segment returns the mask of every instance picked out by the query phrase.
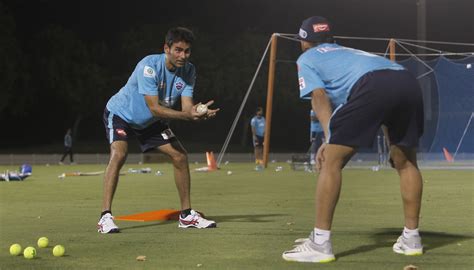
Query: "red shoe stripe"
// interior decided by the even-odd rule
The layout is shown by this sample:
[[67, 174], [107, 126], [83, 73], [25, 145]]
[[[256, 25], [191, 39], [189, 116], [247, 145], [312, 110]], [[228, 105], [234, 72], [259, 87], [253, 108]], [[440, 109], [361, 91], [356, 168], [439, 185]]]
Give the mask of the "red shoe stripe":
[[199, 223], [197, 219], [196, 219], [189, 221], [182, 219], [180, 219], [180, 222], [184, 225], [197, 225]]

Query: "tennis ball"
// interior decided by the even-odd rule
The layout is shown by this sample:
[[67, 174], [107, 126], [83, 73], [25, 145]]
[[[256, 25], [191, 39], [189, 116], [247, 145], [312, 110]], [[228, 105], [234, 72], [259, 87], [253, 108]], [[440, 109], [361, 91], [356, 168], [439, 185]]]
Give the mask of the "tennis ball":
[[64, 246], [60, 245], [56, 245], [53, 249], [53, 255], [57, 257], [60, 257], [64, 255], [65, 254], [65, 250]]
[[27, 259], [32, 259], [36, 257], [36, 249], [33, 247], [30, 246], [26, 248], [25, 249], [23, 252], [24, 257]]
[[17, 244], [13, 244], [10, 246], [10, 250], [9, 250], [11, 255], [13, 256], [17, 256], [21, 254], [22, 250], [22, 249], [21, 245], [20, 245], [16, 243]]
[[197, 106], [196, 111], [201, 114], [207, 113], [208, 108], [205, 104], [201, 104]]
[[38, 247], [42, 248], [46, 248], [49, 244], [49, 241], [47, 237], [42, 237], [38, 239], [37, 243]]

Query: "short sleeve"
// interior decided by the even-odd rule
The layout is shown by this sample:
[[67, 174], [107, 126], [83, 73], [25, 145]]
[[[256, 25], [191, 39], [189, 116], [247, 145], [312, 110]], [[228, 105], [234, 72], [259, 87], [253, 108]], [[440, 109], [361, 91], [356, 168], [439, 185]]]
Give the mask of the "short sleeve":
[[145, 65], [138, 68], [137, 73], [138, 91], [140, 94], [153, 96], [157, 96], [158, 94], [157, 82], [156, 75], [156, 71], [151, 67], [147, 65]]
[[255, 121], [255, 118], [252, 118], [250, 123], [251, 127], [255, 127], [256, 124], [255, 123], [256, 119]]
[[310, 66], [310, 65], [299, 59], [297, 63], [298, 65], [298, 78], [300, 94], [300, 98], [307, 99], [311, 99], [311, 93], [314, 89], [321, 88], [325, 88], [325, 84], [321, 79], [316, 69]]

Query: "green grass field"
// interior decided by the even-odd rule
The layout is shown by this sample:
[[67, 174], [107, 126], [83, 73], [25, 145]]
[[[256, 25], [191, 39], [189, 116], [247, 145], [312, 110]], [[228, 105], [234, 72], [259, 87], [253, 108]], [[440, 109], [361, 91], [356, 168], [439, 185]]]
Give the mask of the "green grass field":
[[[426, 252], [423, 256], [409, 257], [393, 253], [391, 247], [403, 227], [402, 209], [397, 174], [392, 170], [372, 171], [368, 169], [349, 169], [344, 171], [343, 187], [333, 226], [333, 246], [337, 261], [322, 265], [285, 262], [280, 256], [283, 251], [290, 248], [296, 238], [306, 237], [313, 227], [315, 174], [291, 170], [288, 164], [278, 163], [261, 172], [254, 171], [252, 164], [230, 163], [217, 172], [207, 173], [192, 173], [192, 206], [218, 222], [218, 228], [205, 230], [189, 229], [178, 229], [176, 221], [142, 223], [117, 221], [122, 231], [120, 234], [100, 235], [95, 228], [100, 212], [102, 192], [102, 176], [68, 177], [61, 181], [57, 177], [60, 173], [74, 171], [97, 171], [105, 169], [103, 165], [50, 166], [33, 166], [33, 176], [22, 182], [0, 182], [0, 269], [352, 269], [403, 269], [404, 265], [413, 264], [422, 269], [474, 269], [474, 213], [473, 209], [474, 171], [424, 170], [424, 193], [421, 222], [421, 230]], [[130, 174], [122, 177], [114, 201], [114, 215], [124, 215], [160, 209], [179, 208], [171, 164], [137, 165], [127, 164], [123, 169], [149, 167], [163, 171], [162, 177], [151, 174]], [[31, 260], [9, 255], [9, 246], [14, 243], [36, 247], [36, 241], [41, 235], [49, 238], [51, 247], [44, 249], [37, 248], [38, 258]], [[56, 243], [66, 246], [66, 257], [52, 257], [52, 248]], [[138, 255], [146, 255], [146, 261], [136, 261]], [[0, 172], [15, 168], [0, 166]], [[283, 166], [283, 171], [275, 172], [275, 166]], [[229, 170], [234, 173], [227, 176]]]

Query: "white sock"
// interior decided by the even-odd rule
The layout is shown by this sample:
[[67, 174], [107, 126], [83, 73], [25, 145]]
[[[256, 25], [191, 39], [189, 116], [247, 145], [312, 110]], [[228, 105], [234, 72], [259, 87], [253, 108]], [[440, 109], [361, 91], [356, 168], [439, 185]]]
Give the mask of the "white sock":
[[327, 230], [317, 229], [319, 228], [314, 228], [313, 232], [314, 236], [314, 241], [315, 243], [320, 245], [329, 240], [330, 239], [331, 231]]
[[418, 228], [414, 229], [409, 229], [405, 227], [404, 226], [403, 235], [406, 238], [410, 238], [414, 236], [419, 236], [419, 232]]

